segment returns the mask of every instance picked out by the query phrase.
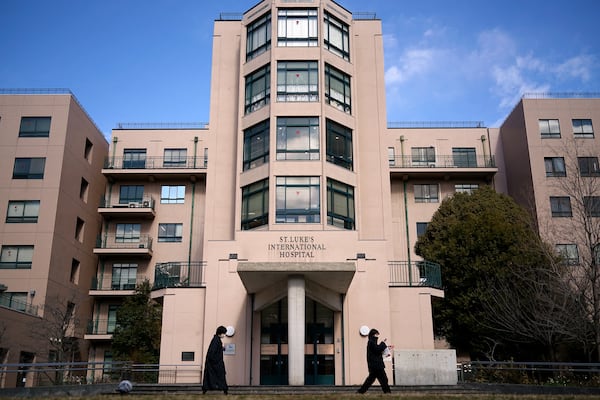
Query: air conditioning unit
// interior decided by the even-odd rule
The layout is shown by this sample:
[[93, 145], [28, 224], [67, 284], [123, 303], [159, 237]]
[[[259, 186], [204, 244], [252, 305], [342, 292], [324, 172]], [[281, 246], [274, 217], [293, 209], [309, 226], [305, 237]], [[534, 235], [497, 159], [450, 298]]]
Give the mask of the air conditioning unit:
[[128, 204], [129, 208], [136, 208], [138, 205], [138, 203], [136, 202], [131, 202]]
[[140, 243], [138, 247], [141, 249], [145, 248], [145, 244], [144, 243]]
[[143, 201], [142, 206], [142, 207], [147, 208], [151, 207], [150, 206], [150, 202], [148, 201]]
[[435, 162], [431, 163], [430, 163], [427, 165], [431, 168], [437, 167], [436, 166]]

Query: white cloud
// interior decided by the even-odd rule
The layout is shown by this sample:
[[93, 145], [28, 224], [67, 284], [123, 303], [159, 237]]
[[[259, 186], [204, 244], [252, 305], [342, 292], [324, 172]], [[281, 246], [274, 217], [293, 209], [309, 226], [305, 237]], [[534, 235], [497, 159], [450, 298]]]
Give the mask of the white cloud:
[[555, 67], [555, 71], [558, 77], [563, 78], [575, 78], [585, 82], [590, 80], [591, 74], [590, 70], [594, 64], [594, 58], [589, 55], [580, 55], [571, 58]]
[[407, 49], [400, 57], [397, 63], [388, 68], [385, 74], [385, 80], [388, 85], [401, 84], [417, 76], [426, 74], [436, 62], [436, 50], [424, 48], [425, 49]]

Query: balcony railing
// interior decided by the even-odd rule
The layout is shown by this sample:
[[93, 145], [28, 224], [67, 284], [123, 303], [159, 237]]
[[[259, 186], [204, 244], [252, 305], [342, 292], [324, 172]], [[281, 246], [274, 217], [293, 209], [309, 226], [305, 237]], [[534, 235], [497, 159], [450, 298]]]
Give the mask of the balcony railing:
[[3, 292], [0, 296], [0, 307], [4, 307], [13, 310], [36, 316], [38, 315], [38, 306], [30, 304], [26, 302], [15, 299], [11, 296]]
[[408, 287], [425, 286], [440, 289], [442, 288], [441, 277], [441, 269], [439, 264], [427, 261], [417, 261], [413, 262], [403, 261], [389, 261], [390, 273], [390, 286]]
[[91, 290], [104, 291], [128, 291], [135, 290], [137, 286], [143, 282], [146, 278], [142, 276], [139, 276], [132, 279], [122, 279], [118, 281], [114, 281], [111, 275], [107, 274], [108, 275], [101, 279], [95, 277], [92, 279]]
[[113, 333], [115, 329], [116, 325], [116, 319], [96, 319], [88, 321], [87, 327], [86, 334], [97, 335], [108, 335]]
[[96, 248], [105, 249], [152, 249], [152, 237], [146, 234], [142, 234], [135, 236], [119, 236], [112, 234], [110, 235], [102, 235], [97, 238]]
[[495, 161], [493, 156], [447, 155], [438, 155], [433, 159], [429, 159], [418, 158], [408, 155], [404, 156], [396, 156], [389, 159], [389, 164], [390, 168], [496, 168]]
[[102, 208], [149, 208], [154, 209], [155, 205], [155, 200], [150, 196], [145, 196], [141, 199], [134, 199], [126, 201], [119, 200], [115, 200], [109, 201], [102, 197], [99, 207]]
[[202, 261], [198, 262], [173, 262], [157, 263], [155, 269], [155, 275], [153, 289], [160, 289], [170, 287], [204, 287], [204, 270], [207, 262]]
[[127, 157], [110, 157], [105, 159], [104, 168], [109, 169], [141, 170], [154, 169], [207, 169], [207, 158], [202, 156], [196, 157], [184, 157], [180, 158], [158, 157], [133, 158]]

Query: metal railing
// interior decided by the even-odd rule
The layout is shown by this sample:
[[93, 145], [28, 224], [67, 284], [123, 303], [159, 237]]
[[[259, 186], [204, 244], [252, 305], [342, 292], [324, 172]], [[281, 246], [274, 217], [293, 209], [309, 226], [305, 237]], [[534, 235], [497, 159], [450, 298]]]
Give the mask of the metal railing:
[[420, 286], [442, 289], [441, 274], [441, 268], [439, 264], [427, 261], [416, 261], [412, 262], [404, 261], [390, 261], [388, 263], [390, 270], [390, 286], [403, 287], [413, 287]]
[[99, 207], [102, 208], [149, 208], [154, 209], [155, 205], [155, 200], [150, 196], [145, 196], [140, 200], [134, 200], [123, 202], [121, 200], [115, 201], [109, 201], [104, 198], [101, 199]]
[[157, 263], [155, 267], [155, 274], [153, 286], [153, 289], [160, 289], [170, 287], [201, 287], [205, 286], [204, 277], [204, 272], [206, 265], [206, 261], [199, 261], [197, 262], [173, 262]]
[[392, 121], [388, 121], [386, 126], [390, 129], [409, 128], [416, 128], [420, 129], [429, 128], [484, 128], [485, 126], [484, 121], [398, 121], [396, 122]]
[[600, 98], [600, 92], [527, 92], [522, 95], [522, 99], [552, 99], [585, 98]]
[[186, 130], [207, 129], [209, 124], [208, 122], [120, 122], [116, 124], [116, 129], [121, 130], [162, 130], [166, 129], [179, 130]]
[[166, 157], [149, 157], [133, 159], [129, 157], [109, 157], [105, 159], [104, 168], [107, 169], [143, 170], [150, 169], [207, 169], [207, 158], [200, 156], [195, 157], [170, 158]]
[[96, 248], [107, 249], [152, 249], [153, 238], [146, 234], [140, 234], [136, 236], [118, 236], [114, 234], [105, 234], [98, 237], [96, 243]]
[[87, 322], [86, 334], [97, 335], [103, 335], [112, 334], [116, 326], [116, 319], [94, 319]]
[[143, 276], [138, 276], [133, 279], [114, 281], [110, 273], [105, 275], [101, 280], [97, 277], [92, 278], [91, 290], [104, 291], [128, 291], [135, 290], [138, 285], [144, 282], [147, 278]]
[[38, 306], [30, 304], [25, 301], [21, 301], [17, 299], [11, 298], [13, 297], [6, 293], [0, 293], [0, 307], [2, 307], [21, 312], [31, 315], [38, 316]]
[[425, 160], [422, 158], [417, 158], [410, 155], [403, 156], [396, 156], [389, 159], [389, 164], [390, 168], [496, 168], [494, 156], [480, 156], [444, 155], [436, 155], [435, 159]]

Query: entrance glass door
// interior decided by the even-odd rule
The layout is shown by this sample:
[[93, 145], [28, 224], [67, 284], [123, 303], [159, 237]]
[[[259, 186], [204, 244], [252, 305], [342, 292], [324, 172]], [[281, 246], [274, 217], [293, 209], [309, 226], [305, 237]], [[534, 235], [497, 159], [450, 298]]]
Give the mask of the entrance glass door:
[[265, 308], [261, 313], [261, 340], [260, 371], [260, 385], [288, 385], [288, 323], [287, 312], [288, 308], [287, 297]]
[[312, 300], [307, 298], [306, 303], [305, 366], [305, 385], [333, 385], [335, 381], [334, 340], [333, 329], [334, 313], [322, 305]]

